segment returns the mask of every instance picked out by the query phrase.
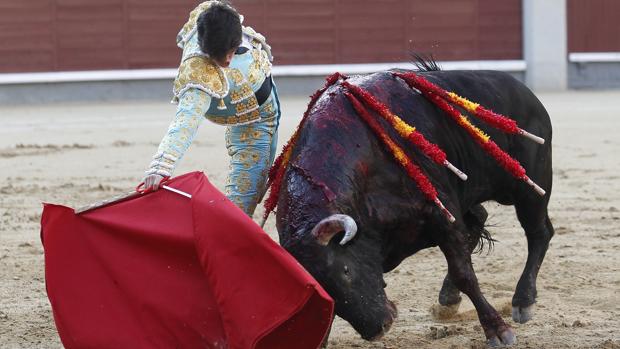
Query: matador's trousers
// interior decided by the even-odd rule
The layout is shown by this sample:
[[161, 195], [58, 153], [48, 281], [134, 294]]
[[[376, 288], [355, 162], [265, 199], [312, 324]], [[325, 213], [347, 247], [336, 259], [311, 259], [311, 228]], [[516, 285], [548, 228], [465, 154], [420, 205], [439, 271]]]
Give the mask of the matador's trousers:
[[259, 201], [262, 197], [266, 189], [266, 182], [269, 169], [275, 158], [279, 120], [281, 114], [279, 101], [276, 89], [274, 84], [270, 97], [260, 106], [261, 120], [250, 124], [244, 125], [229, 126], [226, 130], [226, 145], [230, 159], [229, 171], [225, 189], [226, 196], [247, 214], [251, 217]]

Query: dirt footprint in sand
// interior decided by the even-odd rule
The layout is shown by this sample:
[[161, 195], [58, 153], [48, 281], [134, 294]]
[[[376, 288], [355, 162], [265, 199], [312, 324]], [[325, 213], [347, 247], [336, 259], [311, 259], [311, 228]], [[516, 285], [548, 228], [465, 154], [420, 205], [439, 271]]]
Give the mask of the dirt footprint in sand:
[[43, 145], [35, 144], [21, 144], [21, 143], [9, 148], [0, 149], [0, 158], [10, 158], [22, 156], [29, 156], [46, 155], [59, 152], [68, 150], [91, 149], [95, 147], [94, 145], [90, 145], [80, 144], [76, 143], [68, 145], [67, 144], [63, 145], [47, 144]]

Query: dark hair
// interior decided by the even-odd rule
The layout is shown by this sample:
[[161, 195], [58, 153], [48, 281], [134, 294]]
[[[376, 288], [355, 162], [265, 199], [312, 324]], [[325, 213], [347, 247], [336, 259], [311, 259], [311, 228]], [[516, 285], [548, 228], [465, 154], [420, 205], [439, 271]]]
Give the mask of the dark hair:
[[242, 32], [240, 16], [233, 7], [224, 2], [213, 2], [198, 18], [197, 23], [198, 39], [201, 50], [214, 59], [223, 59], [229, 51], [238, 47], [242, 41]]

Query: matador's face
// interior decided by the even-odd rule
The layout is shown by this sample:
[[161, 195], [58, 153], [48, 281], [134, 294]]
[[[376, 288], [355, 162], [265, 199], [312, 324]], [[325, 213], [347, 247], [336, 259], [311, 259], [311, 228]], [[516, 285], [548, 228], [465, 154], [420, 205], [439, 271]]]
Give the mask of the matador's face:
[[230, 64], [235, 53], [237, 49], [238, 48], [234, 48], [227, 52], [225, 56], [219, 59], [214, 59], [215, 62], [221, 67], [225, 68], [229, 67]]

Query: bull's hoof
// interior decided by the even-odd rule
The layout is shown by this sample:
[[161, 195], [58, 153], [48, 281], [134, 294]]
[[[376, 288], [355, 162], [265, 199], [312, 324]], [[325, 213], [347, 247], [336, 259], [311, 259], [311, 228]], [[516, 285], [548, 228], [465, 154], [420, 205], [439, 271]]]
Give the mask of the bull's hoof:
[[500, 347], [513, 346], [516, 342], [516, 334], [511, 328], [507, 328], [498, 336], [491, 337], [487, 341], [487, 345], [494, 348]]
[[459, 306], [460, 306], [460, 302], [455, 304], [449, 305], [434, 304], [430, 310], [432, 315], [434, 319], [439, 320], [444, 320], [453, 318], [458, 312]]
[[525, 307], [513, 306], [512, 309], [512, 318], [515, 322], [523, 324], [533, 318], [534, 312], [534, 305], [532, 304], [531, 306]]

